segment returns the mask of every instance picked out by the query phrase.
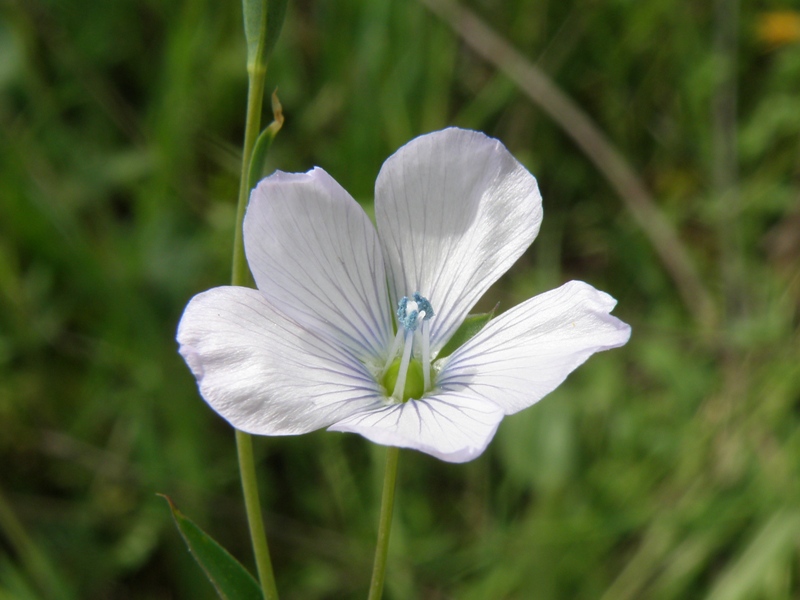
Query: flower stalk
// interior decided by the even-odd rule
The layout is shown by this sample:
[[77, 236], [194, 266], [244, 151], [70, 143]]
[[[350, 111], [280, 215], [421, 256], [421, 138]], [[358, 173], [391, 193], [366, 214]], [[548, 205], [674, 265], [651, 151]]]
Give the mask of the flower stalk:
[[243, 242], [243, 221], [249, 195], [249, 174], [252, 152], [259, 134], [266, 75], [266, 65], [257, 61], [248, 71], [249, 80], [246, 118], [240, 184], [239, 188], [232, 265], [232, 274], [231, 285], [240, 286], [254, 287], [252, 277], [246, 261]]
[[236, 436], [237, 451], [246, 512], [259, 580], [265, 600], [277, 600], [278, 596], [261, 510], [252, 445], [252, 436], [239, 430], [235, 430]]
[[399, 448], [390, 445], [387, 449], [386, 458], [386, 466], [382, 496], [376, 550], [374, 560], [372, 577], [369, 591], [368, 600], [381, 600], [385, 578], [385, 573], [394, 503], [399, 452]]
[[[253, 287], [254, 283], [246, 261], [243, 240], [243, 222], [250, 190], [249, 179], [250, 165], [254, 147], [260, 131], [267, 65], [267, 58], [264, 52], [257, 51], [254, 56], [248, 57], [248, 91], [244, 141], [233, 250], [231, 285]], [[235, 433], [240, 474], [247, 517], [259, 580], [265, 600], [278, 600], [278, 595], [263, 520], [258, 489], [251, 435], [237, 429]], [[267, 0], [262, 3], [259, 49], [266, 43]]]

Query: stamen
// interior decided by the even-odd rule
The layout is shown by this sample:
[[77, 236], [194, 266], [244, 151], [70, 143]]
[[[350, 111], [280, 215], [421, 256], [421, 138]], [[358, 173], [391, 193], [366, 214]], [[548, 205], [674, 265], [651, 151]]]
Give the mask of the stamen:
[[387, 360], [382, 372], [385, 373], [394, 360], [399, 350], [404, 336], [405, 330], [399, 328], [396, 335], [388, 355]]
[[397, 334], [390, 350], [383, 372], [387, 373], [393, 364], [401, 343], [401, 335], [404, 342], [404, 347], [392, 395], [396, 399], [402, 400], [406, 392], [405, 387], [415, 339], [419, 335], [418, 358], [421, 353], [421, 364], [417, 363], [417, 368], [421, 367], [423, 378], [423, 393], [428, 391], [431, 386], [430, 326], [427, 322], [434, 314], [432, 306], [426, 298], [415, 292], [411, 298], [404, 297], [400, 299], [396, 313], [398, 323]]
[[405, 330], [405, 345], [395, 386], [392, 395], [394, 398], [402, 400], [404, 391], [413, 342], [414, 335], [413, 330]]
[[430, 357], [430, 340], [429, 338], [430, 326], [427, 319], [427, 313], [426, 317], [423, 321], [420, 334], [421, 340], [422, 367], [424, 384], [424, 389], [429, 390], [431, 386], [430, 377], [430, 370], [431, 366]]

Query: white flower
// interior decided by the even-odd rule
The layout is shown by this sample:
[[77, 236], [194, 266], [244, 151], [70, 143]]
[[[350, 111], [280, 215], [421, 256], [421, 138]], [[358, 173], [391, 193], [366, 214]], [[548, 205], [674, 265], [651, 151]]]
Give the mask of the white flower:
[[437, 356], [484, 292], [516, 261], [536, 237], [543, 216], [536, 179], [497, 141], [477, 132], [449, 129], [415, 138], [386, 161], [375, 184], [376, 230], [357, 202], [321, 168], [302, 174], [274, 173], [253, 191], [243, 226], [246, 255], [258, 288], [218, 287], [193, 297], [177, 329], [180, 351], [196, 377], [203, 399], [235, 428], [257, 435], [293, 435], [323, 428], [358, 433], [376, 443], [417, 449], [449, 462], [465, 462], [482, 454], [503, 417], [539, 402], [594, 352], [625, 345], [631, 328], [609, 314], [616, 300], [586, 284], [575, 280], [502, 313], [448, 357]]

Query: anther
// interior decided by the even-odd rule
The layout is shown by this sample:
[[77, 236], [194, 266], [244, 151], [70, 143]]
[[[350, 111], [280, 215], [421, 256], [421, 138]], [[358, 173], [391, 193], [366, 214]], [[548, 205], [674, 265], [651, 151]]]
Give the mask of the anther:
[[419, 319], [428, 320], [435, 314], [429, 301], [417, 292], [415, 292], [410, 300], [406, 295], [398, 302], [398, 307], [396, 313], [398, 324], [403, 326], [406, 330], [415, 331], [417, 328]]
[[435, 315], [432, 307], [429, 301], [424, 297], [419, 294], [419, 292], [415, 292], [413, 295], [414, 302], [416, 302], [417, 306], [417, 310], [421, 313], [425, 312], [424, 320], [428, 320]]

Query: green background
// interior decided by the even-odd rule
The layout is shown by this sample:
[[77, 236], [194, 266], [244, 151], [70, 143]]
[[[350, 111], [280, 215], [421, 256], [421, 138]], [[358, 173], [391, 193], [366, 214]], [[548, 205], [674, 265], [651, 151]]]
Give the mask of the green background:
[[[800, 597], [800, 30], [798, 13], [773, 13], [787, 4], [658, 0], [469, 0], [470, 9], [572, 98], [607, 137], [655, 198], [654, 207], [677, 234], [665, 256], [685, 253], [712, 303], [702, 315], [691, 308], [700, 296], [684, 296], [647, 230], [582, 150], [496, 63], [483, 60], [469, 43], [420, 2], [293, 1], [268, 74], [268, 90], [277, 87], [287, 118], [269, 156], [269, 170], [303, 171], [321, 165], [370, 210], [374, 180], [383, 160], [410, 138], [449, 125], [478, 129], [499, 138], [538, 178], [544, 198], [545, 219], [538, 240], [478, 306], [504, 309], [572, 278], [586, 281], [619, 299], [616, 315], [634, 327], [627, 347], [595, 356], [538, 406], [506, 419], [485, 455], [466, 465], [449, 465], [415, 452], [402, 453], [386, 594], [388, 599], [787, 599]], [[174, 332], [184, 306], [194, 293], [228, 282], [246, 91], [240, 4], [205, 0], [4, 0], [0, 5], [0, 599], [206, 599], [214, 595], [174, 529], [162, 492], [251, 568], [232, 430], [205, 405], [176, 350]], [[255, 446], [269, 536], [282, 599], [365, 598], [371, 566], [384, 451], [355, 436], [321, 432], [301, 437], [258, 439]]]

